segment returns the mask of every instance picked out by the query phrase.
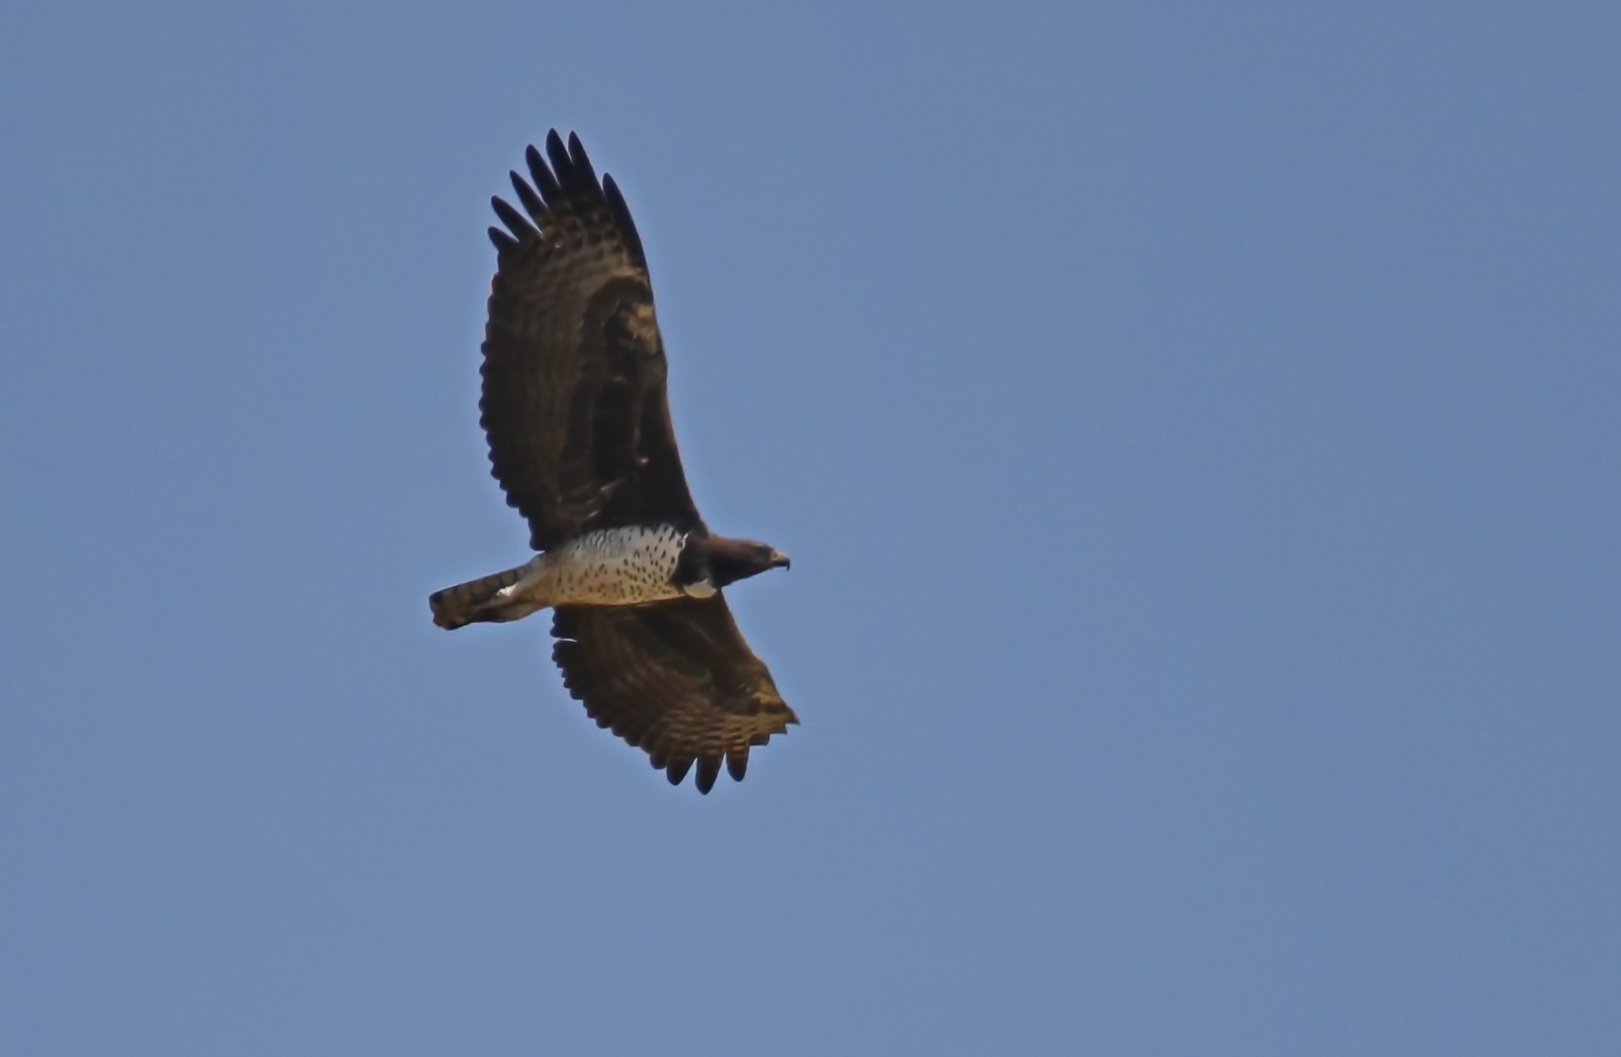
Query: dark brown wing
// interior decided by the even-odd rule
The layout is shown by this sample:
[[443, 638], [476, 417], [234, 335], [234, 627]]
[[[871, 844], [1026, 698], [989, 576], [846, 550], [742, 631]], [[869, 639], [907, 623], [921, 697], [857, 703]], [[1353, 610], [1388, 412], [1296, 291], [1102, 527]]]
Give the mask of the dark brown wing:
[[546, 141], [550, 165], [532, 145], [525, 154], [534, 186], [513, 172], [512, 182], [524, 213], [497, 197], [492, 204], [508, 230], [489, 229], [498, 254], [483, 348], [481, 423], [487, 435], [493, 472], [509, 501], [530, 522], [532, 547], [546, 550], [591, 528], [668, 522], [689, 530], [701, 525], [684, 476], [670, 421], [665, 382], [667, 369], [643, 249], [624, 200], [610, 177], [599, 181], [577, 136], [571, 135], [567, 148], [554, 130]]
[[751, 746], [760, 745], [799, 721], [777, 690], [766, 666], [745, 643], [721, 594], [705, 599], [686, 599], [635, 607], [558, 607], [553, 618], [554, 656], [571, 696], [582, 701], [595, 722], [648, 753], [655, 768], [665, 769], [672, 784], [679, 784], [696, 762], [696, 786], [705, 794], [713, 787], [723, 761], [734, 780], [743, 779]]

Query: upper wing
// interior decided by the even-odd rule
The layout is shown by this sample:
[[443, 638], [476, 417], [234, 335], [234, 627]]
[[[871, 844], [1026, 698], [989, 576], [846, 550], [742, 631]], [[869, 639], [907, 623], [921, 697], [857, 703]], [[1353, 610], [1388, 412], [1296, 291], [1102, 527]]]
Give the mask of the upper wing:
[[481, 423], [487, 435], [493, 472], [508, 498], [531, 525], [531, 546], [543, 551], [592, 527], [669, 522], [689, 530], [701, 524], [685, 480], [670, 421], [665, 382], [667, 368], [641, 242], [624, 201], [611, 177], [599, 181], [577, 136], [571, 135], [566, 148], [554, 129], [545, 143], [551, 166], [532, 145], [525, 154], [534, 186], [513, 172], [512, 182], [525, 214], [496, 197], [492, 206], [508, 230], [489, 229], [498, 253], [483, 347]]
[[582, 701], [597, 723], [650, 754], [653, 767], [666, 769], [671, 784], [679, 784], [696, 761], [696, 787], [706, 794], [716, 781], [723, 758], [733, 779], [743, 779], [750, 746], [762, 744], [799, 720], [777, 691], [766, 666], [745, 643], [721, 593], [705, 599], [690, 598], [638, 607], [560, 607], [554, 612], [554, 656], [571, 696]]

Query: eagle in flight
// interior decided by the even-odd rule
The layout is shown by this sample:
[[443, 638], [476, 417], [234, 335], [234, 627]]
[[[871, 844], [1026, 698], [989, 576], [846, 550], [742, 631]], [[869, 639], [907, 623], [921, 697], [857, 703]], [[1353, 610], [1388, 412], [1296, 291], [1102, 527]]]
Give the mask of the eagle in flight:
[[709, 793], [723, 764], [734, 779], [743, 779], [751, 749], [798, 722], [763, 663], [743, 640], [722, 592], [729, 584], [790, 563], [786, 555], [763, 543], [711, 534], [697, 510], [683, 472], [667, 402], [667, 367], [643, 248], [623, 197], [611, 177], [598, 178], [576, 134], [565, 144], [555, 130], [547, 137], [545, 158], [531, 145], [525, 154], [531, 182], [510, 176], [521, 210], [498, 197], [491, 204], [506, 230], [489, 228], [497, 253], [483, 349], [481, 415], [494, 478], [530, 527], [530, 546], [540, 554], [522, 565], [436, 592], [429, 599], [435, 625], [451, 630], [476, 622], [507, 622], [552, 608], [553, 657], [568, 689], [596, 722], [647, 754], [675, 785], [695, 766], [699, 792]]

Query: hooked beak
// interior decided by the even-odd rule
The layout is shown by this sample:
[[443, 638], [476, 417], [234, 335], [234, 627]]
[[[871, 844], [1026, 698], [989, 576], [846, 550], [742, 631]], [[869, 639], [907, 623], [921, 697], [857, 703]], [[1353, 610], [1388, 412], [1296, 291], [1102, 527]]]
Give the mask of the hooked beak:
[[780, 551], [773, 550], [770, 559], [769, 567], [781, 567], [785, 569], [790, 568], [791, 563], [789, 556]]

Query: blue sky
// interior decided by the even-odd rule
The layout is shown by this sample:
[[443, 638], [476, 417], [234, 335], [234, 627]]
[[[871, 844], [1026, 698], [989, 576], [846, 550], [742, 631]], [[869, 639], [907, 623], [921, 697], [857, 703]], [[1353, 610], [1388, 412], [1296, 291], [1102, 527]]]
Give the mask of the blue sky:
[[[1621, 556], [1621, 136], [1621, 16], [1601, 5], [443, 5], [18, 4], [0, 24], [0, 490], [0, 1051], [15, 1055], [1092, 1053], [1592, 1055], [1621, 1048]], [[488, 477], [475, 405], [493, 192], [551, 125], [575, 130], [624, 188], [647, 245], [672, 365], [672, 409], [700, 507], [715, 529], [779, 544], [796, 564], [730, 592], [744, 630], [805, 722], [707, 798], [671, 787], [563, 694], [541, 620], [443, 634], [428, 623], [427, 592], [522, 560], [527, 532]]]

